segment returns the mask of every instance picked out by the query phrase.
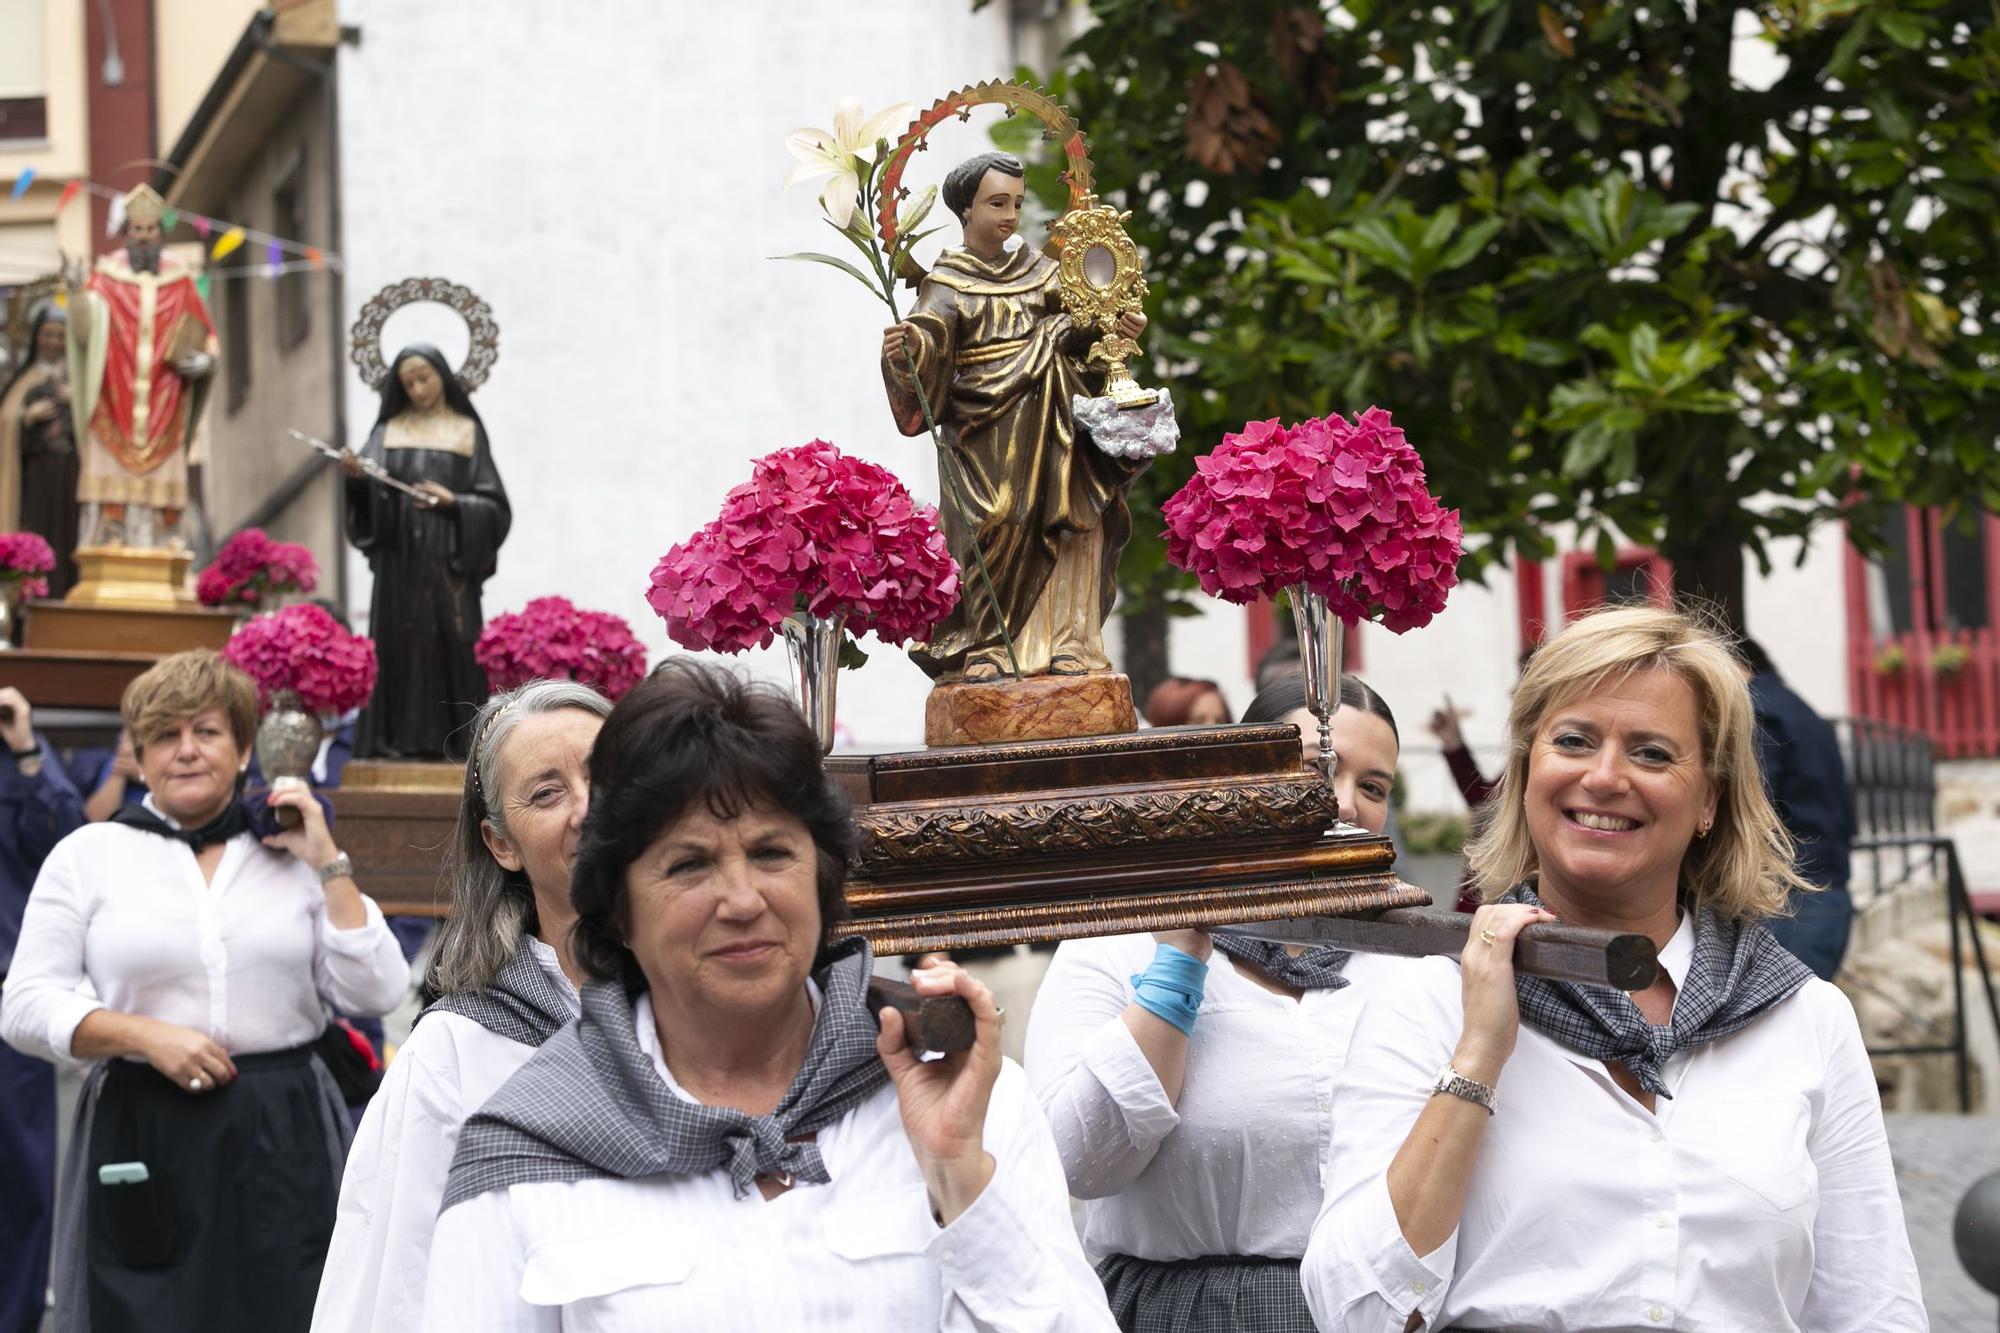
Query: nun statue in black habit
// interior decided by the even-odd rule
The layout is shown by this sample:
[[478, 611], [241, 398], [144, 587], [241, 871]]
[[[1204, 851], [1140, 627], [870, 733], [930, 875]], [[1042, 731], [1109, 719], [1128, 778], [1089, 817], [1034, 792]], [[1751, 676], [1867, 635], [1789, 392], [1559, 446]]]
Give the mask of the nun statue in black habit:
[[[490, 691], [472, 652], [482, 628], [481, 592], [509, 530], [512, 514], [482, 422], [464, 387], [436, 348], [418, 343], [399, 351], [383, 384], [379, 416], [361, 455], [344, 458], [346, 536], [368, 559], [374, 576], [369, 628], [378, 650], [380, 674], [370, 705], [360, 718], [355, 757], [445, 759], [448, 740], [461, 732]], [[364, 459], [421, 492], [415, 497], [381, 484], [362, 472]]]

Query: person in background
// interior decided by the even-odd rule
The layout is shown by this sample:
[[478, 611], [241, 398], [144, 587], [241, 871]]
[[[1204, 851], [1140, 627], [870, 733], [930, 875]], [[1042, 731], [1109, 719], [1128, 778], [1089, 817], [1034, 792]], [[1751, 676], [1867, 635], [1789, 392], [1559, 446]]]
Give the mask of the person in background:
[[[84, 812], [89, 822], [98, 823], [108, 821], [123, 808], [141, 806], [147, 793], [128, 728], [121, 728], [115, 750], [101, 761], [90, 784], [90, 794], [84, 802]], [[96, 754], [102, 754], [102, 750], [92, 750]]]
[[1851, 845], [1855, 831], [1842, 754], [1834, 728], [1783, 682], [1765, 648], [1746, 636], [1736, 647], [1743, 660], [1756, 721], [1758, 758], [1767, 793], [1794, 845], [1799, 876], [1819, 891], [1791, 894], [1788, 912], [1768, 921], [1770, 932], [1821, 979], [1833, 980], [1846, 952], [1854, 910], [1849, 890]]
[[[56, 1159], [56, 1092], [54, 1070], [49, 1063], [0, 1044], [0, 1333], [34, 1333], [40, 1326], [46, 1301]], [[0, 760], [0, 993], [2, 997], [30, 891], [43, 862], [60, 840], [84, 823], [81, 798], [44, 738], [34, 730], [31, 704], [17, 688], [0, 686], [0, 737], [8, 751]]]
[[[1027, 1073], [1055, 1135], [1072, 1194], [1085, 1200], [1085, 1235], [1116, 1318], [1127, 1333], [1312, 1333], [1297, 1268], [1321, 1201], [1321, 1163], [1331, 1126], [1330, 1111], [1364, 984], [1404, 964], [1370, 955], [1234, 939], [1194, 929], [1063, 942], [1034, 1004], [1027, 1041]], [[1384, 827], [1399, 749], [1393, 717], [1377, 694], [1349, 676], [1331, 730], [1341, 760], [1335, 780], [1342, 818], [1372, 832]], [[1294, 707], [1267, 718], [1261, 713], [1285, 702], [1267, 690], [1245, 721], [1295, 721], [1304, 696], [1292, 679]]]
[[[349, 1013], [387, 1013], [407, 993], [408, 968], [374, 903], [360, 892], [350, 859], [336, 847], [316, 795], [301, 787], [243, 800], [237, 792], [256, 718], [257, 687], [214, 651], [194, 650], [167, 656], [127, 686], [121, 708], [150, 791], [144, 805], [79, 830], [48, 854], [29, 900], [0, 1009], [0, 1040], [48, 1060], [94, 1060], [62, 1171], [65, 1206], [57, 1254], [57, 1333], [257, 1333], [302, 1327], [309, 1319], [351, 1125], [317, 1049], [328, 1000]], [[281, 832], [269, 811], [286, 806], [299, 812], [298, 826]]]
[[461, 1126], [551, 1035], [578, 1013], [576, 965], [570, 952], [570, 870], [589, 797], [588, 753], [612, 704], [589, 686], [567, 681], [533, 681], [489, 699], [475, 719], [457, 827], [445, 873], [451, 888], [451, 912], [440, 928], [423, 990], [435, 998], [397, 1054], [359, 1129], [343, 1177], [335, 1229], [312, 1322], [315, 1333], [420, 1328], [432, 1235]]
[[[1442, 755], [1469, 811], [1476, 816], [1497, 788], [1498, 782], [1485, 777], [1462, 735], [1461, 724], [1463, 715], [1447, 693], [1441, 707], [1432, 714], [1427, 726], [1440, 743]], [[1457, 906], [1458, 911], [1468, 913], [1476, 911], [1481, 901], [1474, 875], [1468, 866], [1462, 877]], [[1535, 651], [1535, 646], [1522, 652], [1518, 660], [1519, 671], [1525, 670]]]
[[423, 1327], [436, 1333], [613, 1329], [891, 1333], [1108, 1333], [1112, 1323], [1074, 1232], [1053, 1142], [1019, 1070], [999, 1054], [1000, 1012], [986, 988], [953, 964], [933, 962], [911, 974], [919, 994], [964, 998], [976, 1022], [973, 1048], [925, 1062], [908, 1046], [900, 1012], [869, 1012], [870, 948], [840, 930], [853, 830], [847, 799], [826, 775], [813, 731], [785, 696], [698, 662], [676, 658], [628, 693], [608, 717], [590, 754], [590, 802], [572, 873], [573, 951], [587, 975], [580, 1017], [547, 1041], [461, 1130], [432, 1247]]
[[1144, 711], [1147, 722], [1154, 727], [1227, 724], [1233, 721], [1231, 712], [1219, 686], [1212, 680], [1170, 677], [1154, 687], [1148, 694]]
[[[1364, 998], [1333, 1112], [1324, 1203], [1300, 1269], [1319, 1329], [1398, 1333], [1404, 1329], [1807, 1330], [1811, 1333], [1922, 1333], [1927, 1324], [1870, 1061], [1850, 1002], [1776, 943], [1763, 924], [1802, 883], [1756, 769], [1752, 706], [1736, 658], [1717, 634], [1673, 611], [1629, 606], [1580, 618], [1541, 648], [1518, 684], [1510, 715], [1508, 761], [1488, 819], [1469, 850], [1486, 895], [1460, 959], [1421, 958]], [[1658, 978], [1638, 993], [1515, 974], [1513, 944], [1527, 925], [1560, 919], [1565, 925], [1648, 934], [1659, 950]]]

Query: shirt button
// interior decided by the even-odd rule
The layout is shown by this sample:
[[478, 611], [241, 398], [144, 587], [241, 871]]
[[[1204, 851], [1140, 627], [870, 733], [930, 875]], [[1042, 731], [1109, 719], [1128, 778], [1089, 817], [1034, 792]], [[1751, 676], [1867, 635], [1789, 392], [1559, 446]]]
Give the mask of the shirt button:
[[1413, 1290], [1414, 1294], [1421, 1296], [1425, 1294], [1428, 1288], [1426, 1283], [1420, 1280], [1413, 1283]]
[[1656, 1127], [1651, 1132], [1650, 1137], [1650, 1141], [1654, 1143], [1659, 1143], [1663, 1141], [1664, 1136], [1662, 1130]]
[[1648, 1316], [1650, 1320], [1657, 1323], [1664, 1320], [1666, 1312], [1661, 1306], [1654, 1306], [1648, 1312]]
[[1665, 1214], [1656, 1214], [1653, 1219], [1654, 1225], [1658, 1228], [1668, 1228], [1671, 1224], [1671, 1218]]

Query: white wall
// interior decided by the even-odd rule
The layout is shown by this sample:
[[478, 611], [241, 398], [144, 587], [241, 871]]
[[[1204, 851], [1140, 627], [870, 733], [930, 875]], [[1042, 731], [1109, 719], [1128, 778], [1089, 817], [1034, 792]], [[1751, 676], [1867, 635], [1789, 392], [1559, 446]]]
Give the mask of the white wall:
[[[772, 262], [771, 254], [845, 246], [820, 223], [809, 188], [782, 193], [786, 133], [802, 125], [829, 126], [837, 97], [855, 95], [872, 111], [897, 100], [925, 104], [962, 84], [1011, 72], [1006, 8], [907, 0], [830, 4], [745, 0], [729, 5], [603, 0], [584, 8], [535, 0], [345, 0], [341, 22], [361, 26], [361, 45], [340, 51], [345, 251], [352, 311], [388, 281], [434, 273], [468, 285], [490, 302], [501, 328], [501, 358], [477, 400], [515, 509], [514, 527], [484, 601], [489, 616], [551, 592], [624, 615], [656, 655], [669, 647], [643, 597], [649, 572], [666, 548], [709, 519], [756, 455], [818, 437], [895, 469], [922, 499], [936, 496], [930, 445], [902, 439], [891, 424], [876, 365], [885, 311], [854, 281], [820, 266]], [[870, 666], [842, 675], [841, 719], [865, 745], [920, 742], [926, 678], [899, 653], [868, 642]], [[377, 400], [352, 379], [350, 413], [358, 446]], [[913, 182], [936, 180], [955, 158], [940, 145], [916, 160]], [[783, 678], [782, 649], [750, 655], [755, 670]], [[367, 567], [356, 561], [355, 604], [366, 605]]]

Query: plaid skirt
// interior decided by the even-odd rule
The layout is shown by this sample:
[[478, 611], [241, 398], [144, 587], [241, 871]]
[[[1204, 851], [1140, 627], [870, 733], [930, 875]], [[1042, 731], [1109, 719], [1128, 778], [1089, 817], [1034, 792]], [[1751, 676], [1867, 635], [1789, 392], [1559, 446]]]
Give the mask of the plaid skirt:
[[1096, 1266], [1114, 1316], [1123, 1333], [1317, 1333], [1300, 1284], [1300, 1259], [1253, 1256], [1221, 1256], [1162, 1262], [1111, 1254]]

